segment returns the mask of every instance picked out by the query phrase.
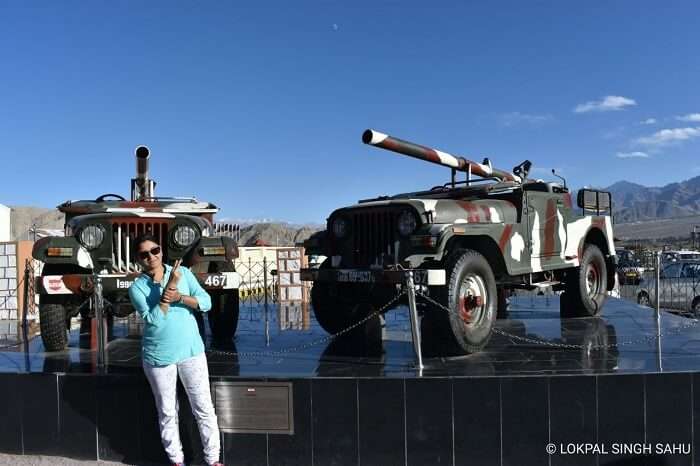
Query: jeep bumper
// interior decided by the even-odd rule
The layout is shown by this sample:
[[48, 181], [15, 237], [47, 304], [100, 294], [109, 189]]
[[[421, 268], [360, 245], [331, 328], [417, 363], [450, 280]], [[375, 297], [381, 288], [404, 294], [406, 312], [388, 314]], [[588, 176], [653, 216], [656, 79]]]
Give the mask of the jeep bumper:
[[[94, 289], [94, 276], [90, 274], [67, 274], [63, 275], [49, 275], [36, 278], [36, 288], [38, 293], [44, 295], [74, 295], [91, 294]], [[241, 281], [240, 275], [236, 272], [221, 272], [219, 273], [199, 273], [195, 275], [204, 289], [208, 291], [238, 289]], [[103, 292], [107, 294], [127, 290], [140, 274], [110, 274], [102, 275]]]
[[397, 270], [375, 269], [323, 269], [307, 268], [301, 270], [301, 280], [305, 281], [324, 282], [349, 283], [394, 284], [405, 283], [406, 272], [413, 272], [414, 283], [420, 285], [441, 286], [446, 284], [446, 275], [445, 270], [439, 269], [411, 269]]

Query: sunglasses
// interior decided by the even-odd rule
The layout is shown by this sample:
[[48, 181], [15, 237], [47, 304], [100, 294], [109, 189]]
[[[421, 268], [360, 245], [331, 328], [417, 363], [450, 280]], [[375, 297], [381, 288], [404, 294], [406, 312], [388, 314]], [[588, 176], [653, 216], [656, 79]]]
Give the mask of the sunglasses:
[[158, 256], [161, 252], [161, 247], [158, 246], [146, 251], [142, 251], [138, 252], [137, 257], [142, 260], [148, 259], [149, 255]]

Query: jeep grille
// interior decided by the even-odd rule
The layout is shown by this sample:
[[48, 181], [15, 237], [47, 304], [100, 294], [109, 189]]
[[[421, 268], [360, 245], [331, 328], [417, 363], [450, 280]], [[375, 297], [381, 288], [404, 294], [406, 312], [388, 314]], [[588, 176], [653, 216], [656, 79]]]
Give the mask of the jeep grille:
[[384, 209], [369, 209], [355, 212], [350, 211], [349, 217], [351, 224], [350, 240], [352, 243], [351, 266], [358, 267], [367, 267], [373, 264], [383, 264], [396, 262], [398, 249], [397, 219], [399, 211]]
[[149, 233], [159, 240], [163, 253], [163, 260], [166, 260], [168, 233], [168, 221], [130, 222], [119, 221], [112, 224], [112, 266], [113, 272], [120, 273], [125, 273], [139, 271], [140, 267], [134, 260], [133, 244], [136, 237], [144, 233]]

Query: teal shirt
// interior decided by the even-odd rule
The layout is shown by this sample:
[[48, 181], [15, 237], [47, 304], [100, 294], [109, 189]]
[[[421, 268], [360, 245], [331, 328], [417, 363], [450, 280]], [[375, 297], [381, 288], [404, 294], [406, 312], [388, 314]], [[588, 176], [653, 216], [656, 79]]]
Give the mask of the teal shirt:
[[166, 315], [162, 312], [159, 303], [165, 285], [168, 281], [172, 270], [171, 266], [165, 265], [166, 269], [162, 283], [155, 282], [146, 274], [140, 275], [129, 288], [129, 296], [134, 307], [145, 323], [142, 341], [142, 353], [143, 361], [154, 366], [162, 366], [176, 363], [204, 352], [204, 345], [200, 336], [193, 312], [205, 312], [211, 310], [211, 299], [209, 295], [201, 286], [190, 270], [183, 266], [179, 268], [181, 275], [177, 288], [180, 293], [196, 298], [199, 304], [199, 310], [193, 310], [182, 304], [171, 304]]

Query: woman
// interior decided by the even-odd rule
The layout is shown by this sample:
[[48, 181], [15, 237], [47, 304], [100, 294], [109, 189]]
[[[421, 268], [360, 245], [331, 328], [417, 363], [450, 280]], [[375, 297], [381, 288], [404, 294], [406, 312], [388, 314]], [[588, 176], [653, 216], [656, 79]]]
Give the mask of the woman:
[[207, 312], [211, 307], [211, 299], [188, 268], [180, 267], [180, 259], [172, 267], [162, 263], [162, 251], [155, 237], [145, 233], [135, 240], [134, 247], [136, 258], [143, 271], [130, 287], [129, 292], [132, 304], [145, 322], [142, 343], [143, 368], [154, 394], [159, 417], [161, 439], [169, 460], [175, 465], [182, 465], [184, 458], [179, 434], [176, 387], [178, 374], [186, 391], [198, 426], [207, 464], [222, 466], [219, 462], [220, 450], [220, 434], [211, 398], [208, 370], [204, 347], [193, 312]]

